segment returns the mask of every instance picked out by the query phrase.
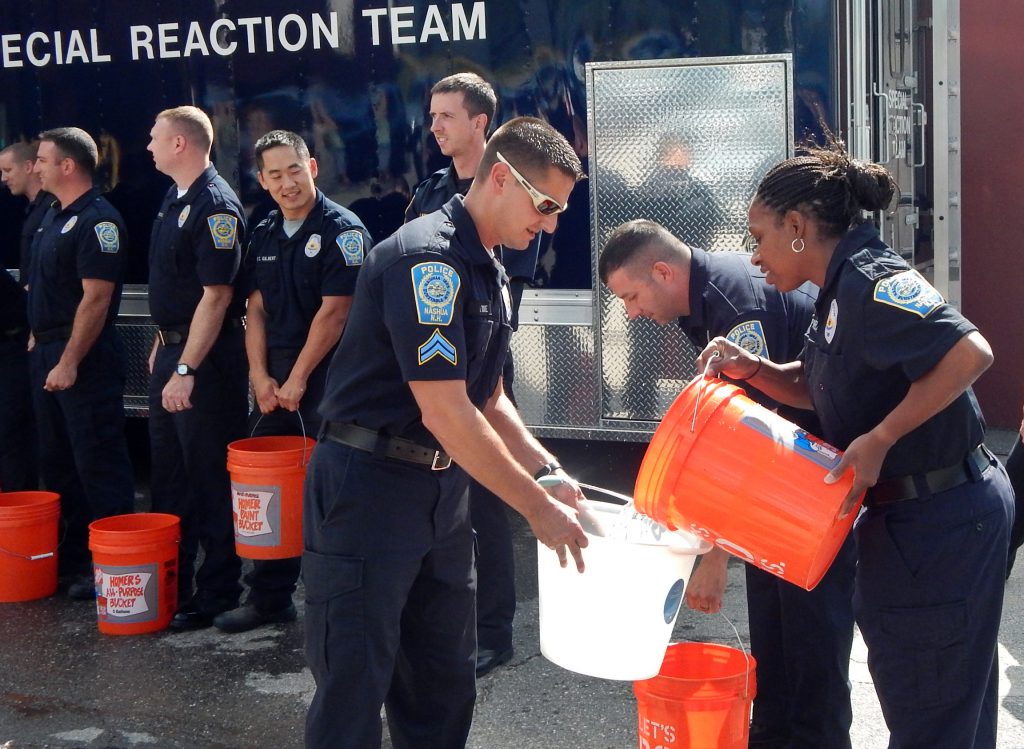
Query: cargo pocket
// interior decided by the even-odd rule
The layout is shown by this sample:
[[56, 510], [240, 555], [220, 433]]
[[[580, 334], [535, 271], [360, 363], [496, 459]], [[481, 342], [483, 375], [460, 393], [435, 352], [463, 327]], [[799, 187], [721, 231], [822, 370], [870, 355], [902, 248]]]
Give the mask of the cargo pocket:
[[306, 593], [306, 653], [308, 663], [314, 675], [349, 675], [359, 673], [365, 667], [365, 624], [363, 590], [363, 558], [348, 556], [334, 556], [305, 551], [302, 560], [302, 572]]
[[872, 669], [877, 683], [884, 689], [885, 699], [893, 704], [926, 708], [934, 708], [957, 702], [963, 698], [969, 686], [966, 679], [967, 643], [967, 607], [965, 601], [917, 609], [890, 609], [880, 611], [881, 647], [871, 654]]

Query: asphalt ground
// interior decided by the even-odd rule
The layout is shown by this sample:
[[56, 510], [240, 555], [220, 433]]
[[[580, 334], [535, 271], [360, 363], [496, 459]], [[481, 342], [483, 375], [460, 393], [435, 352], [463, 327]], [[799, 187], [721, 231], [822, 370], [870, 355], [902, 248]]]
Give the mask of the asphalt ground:
[[[314, 687], [302, 654], [302, 590], [296, 596], [300, 621], [229, 636], [214, 630], [118, 637], [98, 633], [94, 605], [58, 597], [18, 604], [0, 604], [0, 749], [75, 748], [231, 749], [301, 747], [303, 719]], [[479, 680], [476, 714], [468, 746], [474, 749], [627, 748], [637, 746], [637, 712], [631, 683], [586, 677], [560, 668], [540, 655], [535, 544], [524, 521], [513, 513], [517, 554], [517, 612], [515, 624], [515, 656], [508, 665]], [[1008, 581], [1000, 641], [1000, 749], [1024, 749], [1024, 637], [1020, 624], [1024, 610], [1024, 572], [1019, 566]], [[552, 441], [551, 445], [566, 466], [583, 481], [629, 493], [643, 450], [643, 445]], [[731, 564], [723, 615], [702, 615], [682, 608], [672, 639], [737, 645], [730, 620], [745, 643], [747, 634], [742, 565]], [[867, 669], [865, 648], [858, 635], [850, 665], [854, 706], [853, 745], [856, 749], [885, 749], [888, 738]], [[626, 633], [609, 631], [595, 620], [580, 635], [610, 647]], [[995, 432], [987, 442], [1004, 457], [1013, 436], [1008, 432]]]

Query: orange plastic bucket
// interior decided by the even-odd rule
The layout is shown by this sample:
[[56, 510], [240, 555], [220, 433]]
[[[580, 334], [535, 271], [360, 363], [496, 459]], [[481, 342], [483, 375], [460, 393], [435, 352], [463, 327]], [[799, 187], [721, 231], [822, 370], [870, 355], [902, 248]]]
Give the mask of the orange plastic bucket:
[[749, 722], [752, 701], [756, 693], [755, 662], [753, 657], [733, 648], [717, 644], [685, 642], [669, 645], [660, 673], [651, 679], [634, 682], [634, 691], [638, 704], [638, 749], [670, 749], [674, 747], [689, 749], [746, 749], [748, 745]]
[[228, 467], [231, 477], [236, 550], [239, 556], [254, 559], [277, 559], [301, 556], [303, 550], [302, 527], [303, 486], [307, 465], [316, 441], [311, 438], [296, 436], [266, 436], [239, 440], [228, 444]]
[[60, 511], [59, 495], [51, 492], [27, 491], [0, 493], [0, 602], [18, 602], [48, 597], [57, 591], [57, 560], [58, 530]]
[[653, 437], [640, 468], [634, 494], [636, 509], [670, 528], [684, 529], [712, 541], [727, 551], [809, 591], [820, 581], [836, 556], [855, 519], [856, 510], [839, 520], [841, 506], [853, 483], [852, 471], [835, 484], [826, 485], [822, 479], [839, 461], [843, 453], [748, 398], [741, 388], [719, 379], [698, 377], [678, 395]]
[[112, 516], [94, 521], [89, 525], [89, 547], [92, 552], [97, 595], [96, 600], [99, 630], [105, 634], [126, 635], [158, 631], [167, 627], [177, 608], [178, 580], [178, 546], [180, 539], [180, 521], [176, 515], [157, 513], [139, 513]]

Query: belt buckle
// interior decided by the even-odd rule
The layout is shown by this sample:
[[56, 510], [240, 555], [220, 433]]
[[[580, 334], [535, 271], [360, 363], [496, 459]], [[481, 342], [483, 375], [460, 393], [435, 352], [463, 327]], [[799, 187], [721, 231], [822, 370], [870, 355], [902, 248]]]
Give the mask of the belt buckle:
[[431, 470], [436, 471], [446, 470], [451, 466], [451, 457], [440, 451], [435, 451], [433, 458], [430, 465]]

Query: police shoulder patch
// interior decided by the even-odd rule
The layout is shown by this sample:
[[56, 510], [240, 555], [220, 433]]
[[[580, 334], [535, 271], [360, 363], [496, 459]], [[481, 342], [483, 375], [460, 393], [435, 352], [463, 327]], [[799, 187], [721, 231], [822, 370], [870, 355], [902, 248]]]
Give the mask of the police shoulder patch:
[[946, 302], [940, 293], [933, 287], [915, 270], [909, 270], [881, 279], [875, 285], [873, 296], [874, 301], [913, 313], [922, 318], [926, 317]]
[[453, 366], [457, 364], [457, 351], [453, 344], [444, 337], [438, 328], [435, 328], [432, 334], [423, 344], [418, 347], [418, 363], [421, 367], [435, 357], [439, 356]]
[[762, 323], [757, 319], [738, 324], [726, 335], [727, 339], [754, 355], [769, 358], [765, 334]]
[[447, 326], [453, 319], [455, 303], [461, 282], [459, 275], [454, 268], [444, 262], [429, 262], [416, 264], [411, 270], [413, 291], [416, 302], [419, 324]]
[[364, 254], [364, 242], [362, 233], [358, 230], [348, 230], [338, 235], [336, 242], [342, 253], [346, 266], [359, 266], [363, 264]]
[[237, 231], [238, 218], [230, 214], [221, 214], [212, 214], [207, 219], [212, 240], [215, 248], [229, 250], [234, 248]]
[[119, 233], [117, 225], [112, 222], [106, 221], [97, 223], [93, 228], [97, 236], [101, 252], [105, 253], [114, 254], [119, 251]]

